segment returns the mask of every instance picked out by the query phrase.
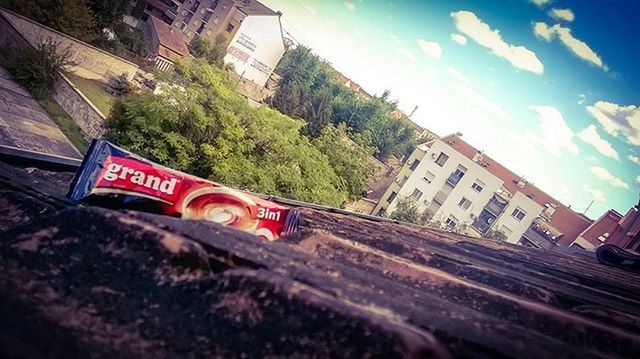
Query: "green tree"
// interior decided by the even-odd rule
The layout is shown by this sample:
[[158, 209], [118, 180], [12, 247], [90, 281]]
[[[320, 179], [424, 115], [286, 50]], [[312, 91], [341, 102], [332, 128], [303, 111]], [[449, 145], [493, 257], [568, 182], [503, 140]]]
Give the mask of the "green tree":
[[61, 50], [50, 38], [47, 41], [41, 42], [34, 48], [28, 47], [18, 58], [13, 72], [16, 80], [22, 85], [37, 99], [43, 99], [47, 97], [52, 89], [59, 73], [68, 70], [71, 64], [69, 60], [70, 55], [68, 50]]
[[502, 232], [498, 230], [494, 229], [489, 229], [485, 235], [484, 234], [483, 238], [490, 239], [498, 241], [505, 241], [507, 240], [507, 236]]
[[71, 36], [85, 41], [89, 41], [94, 38], [96, 33], [94, 28], [95, 22], [90, 6], [86, 0], [1, 0], [0, 5], [4, 7]]
[[223, 70], [209, 64], [204, 59], [187, 62], [179, 62], [176, 66], [182, 84], [162, 96], [147, 95], [123, 101], [116, 106], [107, 122], [107, 137], [128, 148], [163, 164], [237, 188], [333, 206], [343, 206], [349, 196], [342, 179], [333, 168], [328, 157], [301, 134], [304, 122], [295, 120], [267, 107], [253, 109], [243, 97], [234, 92]]
[[197, 58], [203, 58], [211, 64], [221, 67], [224, 65], [224, 57], [226, 54], [226, 39], [220, 34], [215, 37], [213, 41], [207, 38], [201, 36], [197, 36], [190, 42], [190, 51], [193, 56]]
[[418, 205], [416, 201], [409, 197], [405, 197], [398, 200], [398, 203], [395, 210], [391, 214], [389, 218], [400, 221], [422, 225], [423, 224], [423, 217], [418, 209]]
[[130, 0], [90, 0], [90, 6], [96, 19], [97, 25], [101, 28], [106, 28], [113, 29], [121, 22], [125, 14], [126, 7]]
[[321, 151], [328, 159], [340, 179], [342, 188], [346, 189], [351, 200], [355, 200], [361, 197], [367, 181], [373, 173], [373, 167], [369, 165], [370, 157], [370, 150], [360, 146], [348, 138], [346, 126], [342, 124], [336, 128], [330, 125], [325, 127], [317, 138], [312, 141], [315, 147]]

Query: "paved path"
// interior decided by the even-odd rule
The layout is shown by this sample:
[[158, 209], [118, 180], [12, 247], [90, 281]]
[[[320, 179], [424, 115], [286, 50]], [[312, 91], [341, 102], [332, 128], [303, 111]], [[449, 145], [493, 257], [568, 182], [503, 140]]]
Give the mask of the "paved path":
[[52, 155], [73, 158], [81, 158], [80, 154], [62, 132], [53, 120], [31, 96], [28, 92], [15, 82], [9, 73], [4, 69], [0, 68], [0, 147], [27, 150]]

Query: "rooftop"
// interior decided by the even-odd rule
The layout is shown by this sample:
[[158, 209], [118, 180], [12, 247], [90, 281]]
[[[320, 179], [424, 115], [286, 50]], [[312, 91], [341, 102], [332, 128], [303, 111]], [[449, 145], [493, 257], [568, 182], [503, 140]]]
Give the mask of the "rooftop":
[[235, 6], [240, 10], [247, 15], [266, 15], [270, 16], [274, 15], [278, 15], [278, 13], [273, 11], [268, 7], [260, 2], [255, 0], [235, 0]]
[[159, 42], [158, 55], [173, 61], [189, 55], [189, 53], [186, 41], [182, 32], [159, 19], [153, 16], [149, 16], [149, 23], [152, 31], [153, 31], [157, 34]]
[[341, 353], [347, 356], [404, 357], [635, 357], [640, 350], [640, 276], [600, 264], [588, 254], [545, 251], [474, 238], [277, 198], [270, 199], [299, 208], [303, 221], [301, 231], [274, 243], [261, 242], [254, 236], [206, 222], [189, 221], [131, 211], [122, 211], [71, 205], [64, 196], [73, 173], [70, 168], [43, 167], [40, 163], [4, 159], [0, 164], [0, 324], [0, 356], [61, 357], [292, 356], [327, 356]]
[[[558, 244], [563, 245], [568, 245], [584, 230], [590, 225], [593, 221], [584, 215], [574, 211], [540, 189], [531, 183], [526, 182], [522, 188], [518, 183], [522, 177], [513, 172], [487, 155], [483, 154], [482, 159], [478, 164], [503, 181], [505, 189], [512, 194], [520, 192], [540, 205], [544, 207], [547, 203], [558, 205], [550, 219], [551, 224], [564, 234]], [[464, 141], [456, 134], [452, 134], [441, 138], [441, 140], [458, 152], [468, 158], [473, 160], [474, 156], [480, 151]]]

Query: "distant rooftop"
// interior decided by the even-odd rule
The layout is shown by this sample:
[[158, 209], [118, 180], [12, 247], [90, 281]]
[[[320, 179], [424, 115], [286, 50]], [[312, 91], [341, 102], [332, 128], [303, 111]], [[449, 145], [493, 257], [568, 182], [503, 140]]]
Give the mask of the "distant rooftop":
[[161, 46], [158, 50], [159, 55], [170, 60], [176, 60], [182, 57], [188, 56], [189, 54], [188, 48], [183, 33], [177, 29], [176, 29], [159, 19], [153, 16], [149, 16], [149, 22], [152, 30], [156, 32]]
[[235, 0], [235, 6], [240, 10], [247, 15], [268, 15], [270, 16], [279, 14], [265, 5], [258, 1], [252, 0]]

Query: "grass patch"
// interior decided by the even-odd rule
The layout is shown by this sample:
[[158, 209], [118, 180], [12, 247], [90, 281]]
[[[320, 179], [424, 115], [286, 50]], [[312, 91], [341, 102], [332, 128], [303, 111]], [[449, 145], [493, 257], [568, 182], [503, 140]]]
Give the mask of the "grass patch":
[[78, 126], [60, 106], [55, 101], [48, 99], [43, 100], [37, 100], [42, 107], [53, 119], [63, 133], [81, 154], [84, 154], [88, 148], [89, 144], [83, 136]]
[[87, 79], [72, 73], [65, 74], [69, 79], [91, 102], [95, 106], [106, 116], [108, 116], [114, 103], [116, 102], [117, 98], [106, 91], [107, 84], [97, 80]]

